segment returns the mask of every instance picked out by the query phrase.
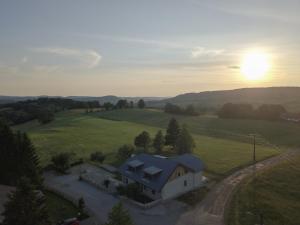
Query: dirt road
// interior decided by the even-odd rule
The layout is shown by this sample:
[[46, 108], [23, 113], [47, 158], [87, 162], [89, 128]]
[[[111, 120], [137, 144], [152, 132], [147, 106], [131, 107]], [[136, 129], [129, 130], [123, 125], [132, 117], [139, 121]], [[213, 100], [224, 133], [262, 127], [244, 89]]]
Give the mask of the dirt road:
[[273, 157], [257, 163], [253, 166], [248, 167], [238, 171], [226, 178], [214, 187], [208, 194], [203, 201], [192, 210], [185, 213], [181, 215], [177, 224], [178, 225], [225, 225], [224, 220], [224, 215], [226, 207], [229, 203], [234, 190], [237, 185], [246, 177], [253, 174], [253, 170], [260, 171], [267, 168], [277, 164], [283, 160], [288, 159], [292, 159], [294, 155], [299, 154], [300, 151], [294, 150], [290, 150], [278, 156]]

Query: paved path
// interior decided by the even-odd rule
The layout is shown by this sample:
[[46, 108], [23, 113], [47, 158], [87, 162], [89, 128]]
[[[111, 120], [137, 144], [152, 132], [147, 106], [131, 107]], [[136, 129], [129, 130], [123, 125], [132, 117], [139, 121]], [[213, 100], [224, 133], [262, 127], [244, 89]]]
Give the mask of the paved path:
[[[241, 180], [253, 173], [254, 166], [250, 166], [234, 173], [222, 181], [213, 188], [208, 194], [203, 201], [192, 210], [185, 213], [181, 215], [176, 225], [224, 225], [224, 214], [226, 207], [229, 203], [234, 189]], [[291, 159], [295, 154], [299, 154], [300, 152], [296, 150], [292, 150], [282, 154], [265, 160], [257, 163], [255, 166], [255, 171], [260, 171], [267, 168], [272, 166], [286, 159]]]

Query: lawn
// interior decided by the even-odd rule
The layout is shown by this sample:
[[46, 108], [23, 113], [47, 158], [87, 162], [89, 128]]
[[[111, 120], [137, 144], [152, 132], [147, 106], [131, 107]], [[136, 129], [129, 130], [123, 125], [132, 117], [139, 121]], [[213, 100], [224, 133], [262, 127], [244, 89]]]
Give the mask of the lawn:
[[227, 224], [234, 225], [248, 225], [259, 224], [259, 214], [263, 214], [264, 224], [281, 225], [296, 225], [300, 223], [300, 193], [299, 189], [300, 185], [300, 155], [271, 169], [259, 175], [254, 184], [253, 180], [248, 180], [243, 183], [233, 198], [230, 209], [227, 216]]
[[55, 194], [51, 192], [47, 191], [45, 193], [47, 209], [49, 214], [50, 220], [51, 220], [53, 224], [55, 224], [60, 221], [70, 218], [72, 218], [77, 217], [78, 213], [78, 209], [70, 202]]
[[[169, 115], [154, 111], [146, 110], [118, 111], [105, 112], [106, 116], [111, 115], [110, 119], [100, 118], [98, 113], [85, 114], [83, 111], [73, 110], [75, 111], [67, 111], [56, 114], [56, 120], [46, 125], [41, 125], [34, 121], [14, 127], [16, 129], [28, 132], [29, 135], [37, 149], [39, 155], [43, 166], [49, 164], [51, 157], [59, 152], [71, 152], [75, 153], [77, 158], [82, 158], [87, 159], [92, 152], [99, 150], [109, 155], [106, 161], [108, 164], [114, 160], [117, 149], [124, 144], [133, 144], [134, 137], [142, 131], [146, 129], [152, 136], [160, 129], [165, 128], [168, 122]], [[252, 145], [232, 140], [200, 135], [191, 128], [197, 146], [194, 152], [204, 161], [209, 172], [223, 175], [236, 168], [250, 163], [252, 158]], [[261, 146], [257, 146], [257, 158], [262, 159], [278, 153], [278, 151], [273, 149]], [[126, 117], [132, 118], [122, 121], [118, 120], [115, 115], [121, 116], [123, 112]], [[153, 112], [156, 117], [147, 116]], [[139, 116], [136, 118], [136, 122], [133, 121], [138, 112]], [[156, 122], [161, 118], [161, 124]], [[143, 116], [142, 112], [146, 113]], [[99, 113], [103, 116], [105, 114]]]

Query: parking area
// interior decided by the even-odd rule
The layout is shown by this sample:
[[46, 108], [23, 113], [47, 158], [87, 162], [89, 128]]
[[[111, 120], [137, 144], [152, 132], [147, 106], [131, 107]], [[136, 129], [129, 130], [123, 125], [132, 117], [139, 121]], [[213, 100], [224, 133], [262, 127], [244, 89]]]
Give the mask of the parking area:
[[[69, 199], [72, 198], [76, 202], [80, 197], [84, 198], [88, 211], [92, 214], [94, 221], [96, 221], [100, 224], [106, 222], [107, 216], [113, 206], [121, 200], [116, 196], [112, 195], [84, 181], [80, 181], [78, 178], [82, 167], [77, 166], [71, 170], [71, 173], [67, 175], [59, 175], [49, 172], [45, 174], [45, 186], [62, 194]], [[133, 220], [136, 225], [174, 225], [182, 213], [186, 211], [186, 204], [171, 199], [170, 201], [162, 203], [150, 209], [141, 209], [124, 201], [124, 205], [128, 210]], [[92, 166], [89, 165], [88, 168], [93, 170]]]

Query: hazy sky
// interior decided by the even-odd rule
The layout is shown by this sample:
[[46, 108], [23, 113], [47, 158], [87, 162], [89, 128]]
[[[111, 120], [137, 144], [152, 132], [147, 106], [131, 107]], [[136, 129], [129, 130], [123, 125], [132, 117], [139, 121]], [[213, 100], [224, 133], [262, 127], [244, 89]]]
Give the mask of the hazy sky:
[[[257, 86], [300, 86], [300, 0], [253, 0], [249, 1], [233, 0], [63, 0], [0, 0], [0, 95], [90, 95], [97, 96], [111, 94], [122, 96], [170, 96], [187, 92]], [[239, 67], [244, 54], [252, 49], [259, 49], [270, 55], [272, 68], [264, 80], [252, 82], [246, 80], [241, 74]]]

